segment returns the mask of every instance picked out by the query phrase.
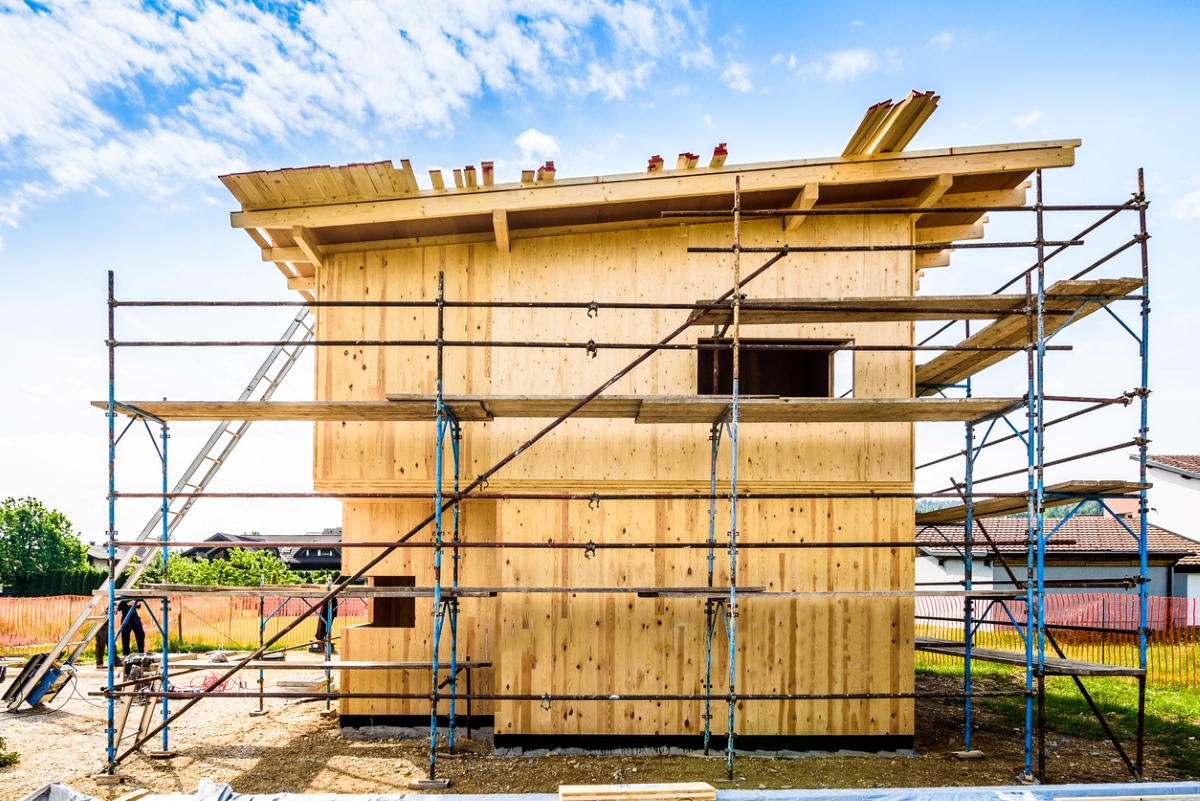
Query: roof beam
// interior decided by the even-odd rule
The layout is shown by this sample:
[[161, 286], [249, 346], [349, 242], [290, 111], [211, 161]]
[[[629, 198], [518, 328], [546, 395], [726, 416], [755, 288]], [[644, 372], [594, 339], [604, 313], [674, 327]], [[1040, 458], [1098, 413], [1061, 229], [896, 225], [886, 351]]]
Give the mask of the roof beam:
[[309, 260], [307, 255], [298, 247], [268, 247], [261, 250], [263, 262], [296, 262], [301, 261], [306, 262]]
[[931, 244], [948, 243], [956, 241], [982, 239], [985, 235], [984, 224], [988, 222], [988, 218], [984, 217], [979, 222], [971, 224], [921, 228], [915, 229], [914, 244]]
[[497, 251], [506, 253], [510, 251], [509, 230], [506, 211], [502, 209], [497, 209], [493, 211], [493, 225], [495, 233]]
[[[928, 208], [934, 206], [943, 195], [953, 186], [954, 178], [953, 174], [943, 173], [931, 180], [921, 192], [913, 203], [913, 207], [922, 208]], [[914, 221], [924, 215], [915, 214], [911, 216]]]
[[[806, 183], [791, 205], [791, 210], [809, 210], [816, 204], [819, 194], [819, 182]], [[806, 215], [794, 215], [783, 218], [783, 231], [796, 231], [806, 219]]]
[[319, 247], [312, 238], [308, 230], [304, 226], [298, 225], [292, 227], [292, 235], [295, 240], [300, 251], [304, 254], [305, 258], [299, 261], [306, 261], [317, 267], [321, 267], [323, 258]]
[[605, 203], [726, 194], [730, 191], [730, 172], [740, 175], [743, 193], [802, 187], [809, 183], [844, 183], [937, 178], [941, 175], [1006, 172], [1026, 173], [1036, 169], [1072, 166], [1077, 139], [1068, 141], [1032, 144], [1026, 148], [1002, 145], [994, 147], [893, 154], [863, 158], [833, 158], [772, 165], [748, 165], [737, 170], [648, 173], [498, 187], [484, 192], [428, 194], [401, 198], [327, 205], [234, 212], [230, 220], [236, 228], [289, 228], [296, 225], [312, 227], [382, 223], [438, 217], [443, 218], [491, 213], [494, 209], [523, 210], [595, 205]]
[[918, 271], [930, 268], [950, 266], [950, 250], [942, 250], [940, 251], [933, 251], [919, 252], [915, 254], [914, 269]]

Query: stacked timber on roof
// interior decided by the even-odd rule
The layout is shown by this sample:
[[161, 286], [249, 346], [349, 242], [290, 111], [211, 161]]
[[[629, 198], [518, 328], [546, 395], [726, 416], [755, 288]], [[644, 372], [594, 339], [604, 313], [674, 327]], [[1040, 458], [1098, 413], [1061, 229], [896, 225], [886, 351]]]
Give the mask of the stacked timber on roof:
[[[461, 301], [642, 302], [691, 304], [731, 288], [731, 257], [687, 250], [730, 245], [732, 223], [701, 217], [662, 218], [661, 212], [729, 210], [737, 175], [746, 210], [1023, 205], [1033, 170], [1072, 165], [1077, 140], [903, 152], [937, 102], [930, 92], [870, 110], [842, 157], [732, 166], [720, 147], [707, 168], [689, 153], [670, 171], [657, 156], [644, 173], [560, 179], [551, 163], [513, 183], [477, 182], [473, 168], [449, 186], [439, 172], [422, 189], [407, 161], [249, 173], [222, 178], [243, 207], [232, 215], [298, 292], [321, 301], [433, 300], [443, 273], [446, 298]], [[463, 587], [686, 588], [690, 593], [511, 593], [460, 599], [458, 657], [493, 665], [474, 672], [476, 692], [616, 695], [703, 692], [705, 550], [474, 550], [461, 555], [459, 583]], [[744, 550], [737, 582], [766, 590], [739, 603], [738, 693], [906, 693], [913, 689], [913, 563], [910, 549]], [[907, 494], [913, 489], [913, 420], [976, 419], [1010, 409], [1015, 399], [972, 399], [976, 405], [918, 400], [912, 352], [860, 350], [854, 354], [852, 399], [755, 398], [744, 402], [739, 485], [744, 491]], [[711, 424], [728, 403], [720, 396], [698, 397], [697, 351], [657, 352], [597, 401], [491, 478], [488, 492], [708, 492]], [[314, 488], [325, 493], [433, 491], [435, 351], [429, 347], [317, 346], [315, 406], [272, 404], [274, 419], [315, 419]], [[949, 301], [941, 310], [922, 313], [912, 299], [920, 269], [948, 262], [948, 251], [792, 253], [748, 286], [741, 336], [878, 345], [912, 345], [914, 321], [968, 307], [1004, 326], [1018, 299]], [[484, 471], [630, 360], [626, 351], [478, 347], [446, 349], [444, 383], [450, 406], [463, 422], [462, 471], [466, 480]], [[464, 501], [460, 535], [467, 541], [696, 542], [708, 535], [707, 504], [675, 500], [602, 502], [489, 498]], [[458, 308], [444, 310], [447, 340], [645, 342], [658, 340], [686, 320], [686, 310]], [[739, 535], [748, 542], [910, 541], [915, 523], [911, 498], [859, 498], [743, 501]], [[746, 247], [947, 244], [983, 236], [981, 213], [863, 215], [851, 213], [748, 219], [741, 224]], [[539, 735], [699, 735], [703, 726], [699, 702], [647, 703], [476, 702], [473, 714], [494, 715], [497, 738]], [[746, 735], [912, 736], [913, 702], [896, 699], [739, 703], [735, 731]], [[370, 624], [343, 631], [343, 658], [362, 663], [428, 661], [433, 629], [427, 600], [374, 598]], [[434, 340], [438, 313], [431, 308], [319, 307], [318, 341]], [[404, 533], [431, 513], [429, 501], [345, 500], [342, 532], [346, 541], [380, 542]], [[430, 586], [431, 552], [404, 547], [370, 571], [376, 586]], [[428, 693], [428, 675], [418, 671], [363, 670], [344, 674], [346, 692]], [[343, 698], [343, 716], [429, 715], [425, 700]], [[696, 344], [729, 314], [718, 308], [677, 341]], [[344, 571], [353, 572], [376, 554], [370, 547], [344, 550]], [[718, 557], [713, 584], [728, 586], [728, 561]], [[712, 664], [725, 665], [724, 636], [718, 636]], [[729, 479], [727, 442], [718, 463], [721, 481]], [[792, 310], [753, 309], [791, 298]], [[813, 592], [813, 597], [766, 597], [773, 592]], [[165, 416], [190, 413], [165, 404], [155, 408]], [[192, 415], [244, 416], [209, 408]]]

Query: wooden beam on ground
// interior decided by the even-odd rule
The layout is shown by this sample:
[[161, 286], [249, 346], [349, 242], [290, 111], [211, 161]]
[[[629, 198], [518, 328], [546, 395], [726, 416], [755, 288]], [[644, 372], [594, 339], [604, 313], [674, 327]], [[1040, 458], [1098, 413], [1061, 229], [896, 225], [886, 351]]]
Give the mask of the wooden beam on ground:
[[[817, 203], [819, 195], [819, 183], [815, 182], [806, 183], [791, 205], [791, 210], [809, 210]], [[784, 231], [793, 231], [798, 229], [806, 218], [803, 214], [784, 217], [782, 225]]]
[[493, 211], [493, 226], [495, 234], [496, 246], [498, 251], [506, 253], [510, 251], [509, 229], [506, 210], [501, 209], [497, 209]]
[[676, 783], [589, 785], [560, 785], [559, 791], [560, 801], [716, 801], [716, 790], [710, 785], [703, 782], [682, 782]]
[[304, 226], [297, 225], [292, 227], [292, 235], [296, 242], [298, 248], [305, 256], [304, 260], [318, 267], [322, 265], [322, 254], [319, 247], [312, 238], [309, 232]]

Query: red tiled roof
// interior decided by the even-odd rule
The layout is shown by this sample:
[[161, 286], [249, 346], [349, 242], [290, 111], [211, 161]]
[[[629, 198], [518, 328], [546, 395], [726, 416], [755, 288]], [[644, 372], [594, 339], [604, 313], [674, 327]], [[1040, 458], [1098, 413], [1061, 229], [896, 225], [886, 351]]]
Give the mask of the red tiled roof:
[[[1103, 515], [1074, 515], [1054, 531], [1061, 519], [1045, 519], [1046, 532], [1054, 532], [1047, 542], [1047, 553], [1101, 553], [1132, 556], [1138, 553], [1136, 541], [1119, 521], [1107, 514]], [[1152, 555], [1167, 555], [1184, 554], [1178, 565], [1200, 567], [1200, 543], [1148, 524], [1148, 552]], [[1022, 518], [995, 518], [984, 521], [984, 527], [1003, 553], [1023, 553], [1028, 521]], [[937, 547], [948, 539], [959, 543], [964, 533], [961, 524], [942, 524], [935, 527], [918, 528], [917, 541], [939, 550], [950, 546]], [[982, 547], [987, 547], [977, 520], [975, 537]], [[1137, 532], [1135, 521], [1125, 520], [1125, 524]]]
[[1106, 498], [1104, 501], [1105, 505], [1115, 514], [1121, 516], [1132, 515], [1136, 516], [1140, 509], [1140, 497], [1129, 497], [1127, 498]]
[[1148, 462], [1157, 464], [1162, 466], [1195, 474], [1200, 474], [1200, 455], [1147, 455]]

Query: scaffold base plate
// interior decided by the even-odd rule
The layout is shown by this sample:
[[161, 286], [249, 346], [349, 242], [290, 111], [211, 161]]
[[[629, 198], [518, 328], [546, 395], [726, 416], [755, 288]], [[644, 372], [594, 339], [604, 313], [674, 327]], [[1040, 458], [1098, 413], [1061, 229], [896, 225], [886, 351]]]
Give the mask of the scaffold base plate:
[[952, 752], [952, 756], [961, 760], [977, 760], [984, 759], [985, 755], [982, 751], [976, 750], [971, 750], [967, 751], [956, 751]]
[[451, 784], [450, 779], [433, 779], [422, 777], [411, 779], [408, 783], [408, 788], [416, 790], [445, 789], [450, 788]]
[[151, 751], [146, 753], [149, 758], [159, 760], [172, 758], [178, 755], [178, 751], [172, 750], [160, 751]]

